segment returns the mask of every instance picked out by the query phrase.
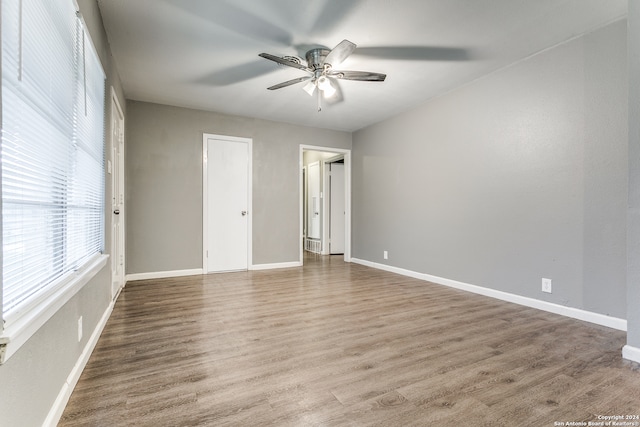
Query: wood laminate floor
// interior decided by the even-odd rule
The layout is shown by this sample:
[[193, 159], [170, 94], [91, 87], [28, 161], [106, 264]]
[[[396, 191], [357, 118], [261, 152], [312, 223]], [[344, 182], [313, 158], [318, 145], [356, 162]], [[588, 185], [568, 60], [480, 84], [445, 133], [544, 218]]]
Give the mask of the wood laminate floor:
[[599, 421], [598, 416], [640, 416], [640, 372], [638, 365], [621, 360], [625, 333], [354, 264], [345, 264], [340, 257], [310, 256], [303, 268], [218, 274], [127, 283], [61, 418], [60, 426], [362, 426], [557, 426], [561, 423]]

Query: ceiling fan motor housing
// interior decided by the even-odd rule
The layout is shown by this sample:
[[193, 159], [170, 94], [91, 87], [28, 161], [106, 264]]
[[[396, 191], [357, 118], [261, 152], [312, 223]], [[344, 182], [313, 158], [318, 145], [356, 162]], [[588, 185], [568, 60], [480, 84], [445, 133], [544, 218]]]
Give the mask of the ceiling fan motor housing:
[[319, 48], [314, 49], [310, 50], [306, 53], [306, 57], [308, 68], [314, 71], [318, 69], [323, 69], [325, 57], [330, 53], [330, 49]]

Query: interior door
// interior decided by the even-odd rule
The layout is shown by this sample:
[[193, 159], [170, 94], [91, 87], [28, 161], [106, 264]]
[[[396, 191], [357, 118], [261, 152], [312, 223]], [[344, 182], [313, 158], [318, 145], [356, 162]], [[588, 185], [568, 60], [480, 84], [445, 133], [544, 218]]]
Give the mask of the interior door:
[[245, 270], [248, 268], [248, 223], [249, 213], [248, 209], [249, 187], [249, 142], [242, 141], [207, 138], [207, 145], [207, 209], [208, 213], [207, 240], [208, 244], [207, 253], [207, 272], [215, 272]]
[[124, 117], [114, 92], [112, 95], [111, 124], [111, 131], [112, 151], [110, 167], [112, 190], [112, 205], [111, 258], [112, 288], [112, 298], [116, 298], [125, 283], [125, 255], [124, 232], [124, 129]]
[[307, 200], [308, 205], [307, 210], [308, 219], [307, 222], [308, 227], [307, 238], [321, 239], [320, 226], [320, 214], [321, 210], [320, 199], [320, 179], [321, 179], [319, 162], [315, 162], [308, 165], [307, 170], [308, 175], [307, 180], [308, 185]]
[[343, 163], [329, 163], [330, 171], [329, 182], [330, 190], [329, 245], [329, 250], [330, 254], [343, 254], [345, 250], [345, 169]]
[[308, 227], [308, 196], [307, 169], [305, 165], [302, 170], [302, 177], [303, 207], [303, 237], [302, 235], [303, 241], [307, 237]]

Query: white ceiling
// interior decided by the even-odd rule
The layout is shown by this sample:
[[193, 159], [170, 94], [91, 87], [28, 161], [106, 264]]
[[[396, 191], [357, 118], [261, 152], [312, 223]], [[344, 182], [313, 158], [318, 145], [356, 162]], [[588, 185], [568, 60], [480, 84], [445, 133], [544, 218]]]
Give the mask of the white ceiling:
[[[521, 59], [625, 16], [628, 0], [98, 0], [110, 44], [127, 98], [310, 126], [353, 131], [395, 115], [431, 98]], [[333, 47], [344, 38], [356, 43], [359, 47], [339, 68], [388, 74], [385, 82], [340, 81], [341, 97], [318, 113], [315, 97], [308, 96], [299, 84], [273, 91], [265, 88], [306, 74], [302, 71], [279, 65], [257, 56], [261, 52], [302, 57], [310, 47]]]

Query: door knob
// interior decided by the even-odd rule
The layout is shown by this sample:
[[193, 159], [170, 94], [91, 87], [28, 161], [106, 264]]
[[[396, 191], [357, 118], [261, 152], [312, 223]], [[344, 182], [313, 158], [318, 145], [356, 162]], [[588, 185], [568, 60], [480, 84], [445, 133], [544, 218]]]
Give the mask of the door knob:
[[247, 214], [247, 211], [241, 211], [241, 215], [244, 216], [248, 215]]

